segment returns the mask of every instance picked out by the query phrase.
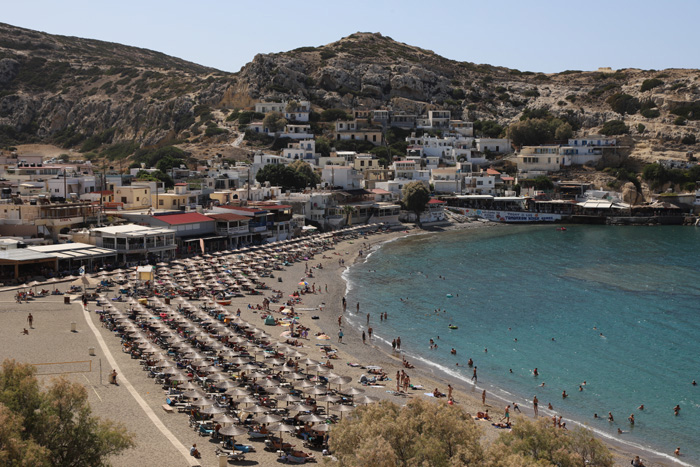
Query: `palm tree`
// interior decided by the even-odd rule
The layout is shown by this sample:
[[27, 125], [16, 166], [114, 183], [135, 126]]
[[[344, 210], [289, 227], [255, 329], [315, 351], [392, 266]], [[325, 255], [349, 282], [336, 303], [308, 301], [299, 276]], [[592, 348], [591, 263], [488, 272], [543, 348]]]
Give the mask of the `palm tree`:
[[346, 217], [346, 223], [347, 225], [351, 225], [352, 221], [352, 215], [356, 212], [356, 208], [350, 205], [344, 205], [343, 208], [343, 212], [345, 213]]

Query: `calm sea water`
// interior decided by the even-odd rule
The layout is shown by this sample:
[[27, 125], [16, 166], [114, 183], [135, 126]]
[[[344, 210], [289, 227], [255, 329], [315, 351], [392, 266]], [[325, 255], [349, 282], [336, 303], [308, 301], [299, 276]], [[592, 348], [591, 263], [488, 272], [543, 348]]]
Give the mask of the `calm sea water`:
[[[421, 365], [432, 365], [468, 383], [472, 372], [465, 364], [470, 356], [478, 367], [478, 387], [528, 408], [535, 394], [543, 407], [549, 402], [570, 424], [582, 423], [600, 434], [648, 451], [673, 459], [673, 450], [680, 445], [684, 463], [700, 466], [700, 385], [692, 387], [692, 381], [700, 378], [700, 227], [634, 227], [572, 226], [564, 233], [551, 226], [507, 226], [473, 231], [458, 231], [409, 237], [388, 243], [348, 271], [348, 310], [355, 310], [355, 302], [360, 300], [362, 317], [350, 317], [359, 327], [370, 311], [376, 336], [387, 341], [401, 335], [403, 350]], [[387, 323], [378, 323], [378, 313], [385, 311], [390, 315]], [[438, 350], [429, 350], [430, 337], [439, 342]], [[633, 412], [637, 422], [632, 426], [626, 420]], [[681, 414], [674, 416], [673, 407], [680, 404]], [[614, 415], [615, 423], [607, 422], [608, 411]], [[540, 376], [536, 377], [531, 372], [537, 366]], [[565, 400], [561, 396], [563, 389], [570, 395]], [[450, 355], [451, 347], [457, 350], [457, 356]], [[460, 327], [450, 331], [449, 324]]]

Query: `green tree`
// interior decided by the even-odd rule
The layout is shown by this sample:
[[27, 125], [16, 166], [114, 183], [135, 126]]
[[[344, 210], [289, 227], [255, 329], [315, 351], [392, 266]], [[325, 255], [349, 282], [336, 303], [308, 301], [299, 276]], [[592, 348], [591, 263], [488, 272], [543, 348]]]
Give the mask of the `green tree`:
[[174, 182], [172, 178], [167, 174], [159, 170], [152, 172], [141, 170], [135, 176], [135, 180], [162, 182], [165, 188], [171, 188], [174, 186]]
[[273, 185], [282, 187], [285, 190], [296, 190], [305, 188], [307, 185], [307, 181], [306, 177], [289, 166], [280, 164], [268, 164], [258, 171], [256, 176], [256, 180], [261, 183], [268, 182]]
[[526, 146], [539, 145], [551, 140], [553, 135], [549, 122], [546, 120], [538, 118], [534, 118], [515, 122], [509, 126], [507, 132], [508, 138], [517, 146]]
[[270, 112], [264, 117], [263, 122], [264, 127], [268, 128], [270, 132], [276, 133], [284, 129], [287, 123], [287, 121], [283, 114], [279, 112]]
[[475, 120], [474, 123], [474, 130], [476, 134], [486, 137], [493, 138], [497, 138], [503, 135], [505, 131], [503, 126], [502, 126], [493, 120]]
[[54, 380], [45, 391], [41, 391], [35, 376], [36, 371], [32, 365], [16, 363], [12, 360], [5, 360], [0, 371], [0, 464], [24, 466], [106, 466], [108, 457], [120, 453], [134, 445], [133, 437], [123, 425], [93, 417], [87, 399], [87, 391], [82, 385], [62, 379]]
[[573, 136], [573, 130], [571, 125], [567, 122], [563, 122], [555, 129], [554, 139], [559, 140], [567, 140]]
[[347, 120], [350, 118], [346, 111], [342, 109], [325, 109], [321, 114], [321, 121], [328, 122], [333, 122], [339, 120]]
[[640, 88], [640, 91], [643, 92], [650, 90], [656, 87], [661, 86], [665, 83], [661, 80], [656, 78], [650, 78], [652, 79], [648, 79], [644, 80]]
[[518, 417], [513, 424], [513, 428], [508, 432], [502, 433], [489, 449], [490, 459], [490, 467], [504, 467], [512, 465], [575, 467], [587, 466], [594, 467], [610, 467], [614, 465], [612, 456], [606, 446], [600, 441], [594, 438], [588, 430], [578, 428], [569, 432], [552, 427], [548, 419], [532, 420], [522, 417]]
[[461, 408], [443, 403], [433, 403], [419, 399], [413, 399], [402, 408], [388, 400], [360, 407], [336, 425], [329, 439], [330, 446], [342, 466], [363, 466], [378, 465], [387, 467], [428, 465], [432, 466], [483, 465], [484, 452], [479, 442], [480, 430], [470, 416]]
[[637, 98], [625, 93], [616, 93], [607, 98], [606, 102], [611, 106], [612, 110], [620, 114], [635, 114], [640, 108], [640, 102]]
[[533, 185], [536, 190], [542, 190], [540, 191], [549, 190], [554, 189], [554, 185], [551, 179], [544, 175], [540, 175], [534, 179], [534, 183]]
[[315, 148], [316, 152], [320, 153], [322, 156], [327, 157], [330, 155], [331, 149], [331, 143], [329, 139], [324, 137], [319, 137], [315, 139]]
[[421, 181], [415, 181], [405, 184], [402, 190], [403, 202], [406, 209], [415, 213], [416, 215], [416, 223], [420, 226], [420, 215], [425, 209], [427, 204], [430, 199], [430, 194], [428, 189]]
[[623, 121], [619, 120], [611, 120], [605, 122], [600, 131], [603, 135], [609, 136], [627, 134], [629, 133], [629, 128]]
[[296, 172], [296, 174], [304, 180], [304, 184], [303, 188], [310, 186], [315, 186], [319, 184], [321, 180], [320, 175], [312, 168], [310, 164], [302, 160], [295, 160], [289, 167]]
[[299, 102], [298, 102], [295, 100], [290, 100], [286, 106], [286, 111], [289, 112], [294, 112], [299, 106]]

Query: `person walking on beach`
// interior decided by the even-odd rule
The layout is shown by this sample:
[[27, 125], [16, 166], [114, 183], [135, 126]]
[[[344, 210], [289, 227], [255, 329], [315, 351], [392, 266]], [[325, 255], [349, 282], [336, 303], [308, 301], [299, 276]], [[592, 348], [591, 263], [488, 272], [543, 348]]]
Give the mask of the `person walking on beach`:
[[482, 392], [482, 396], [481, 397], [482, 401], [482, 405], [485, 405], [486, 395], [486, 391], [485, 388]]
[[397, 347], [396, 340], [397, 339], [393, 339], [392, 342], [392, 350], [395, 351], [396, 351], [396, 345]]
[[110, 375], [110, 383], [116, 385], [118, 385], [117, 378], [117, 372], [114, 368]]
[[342, 316], [339, 316], [338, 319], [338, 323], [340, 327], [342, 323]]
[[473, 381], [476, 383], [478, 381], [477, 376], [477, 368], [478, 367], [474, 366], [473, 371], [473, 375], [471, 379]]
[[452, 400], [452, 395], [453, 389], [451, 385], [449, 383], [448, 386], [448, 400]]
[[338, 334], [339, 343], [342, 343], [343, 333], [342, 329], [339, 329]]
[[533, 398], [533, 405], [534, 413], [535, 417], [538, 417], [538, 399], [535, 395]]
[[359, 314], [360, 307], [360, 304], [361, 303], [357, 302], [356, 309]]
[[362, 331], [362, 338], [363, 344], [366, 344], [366, 336], [365, 331]]
[[29, 313], [27, 319], [28, 324], [30, 329], [33, 329], [33, 317], [31, 313]]
[[400, 335], [398, 338], [397, 336], [396, 342], [396, 346], [397, 350], [400, 350], [401, 348], [401, 340]]
[[368, 330], [368, 336], [370, 340], [372, 339], [372, 335], [373, 331], [372, 327], [369, 327]]
[[367, 325], [369, 325], [370, 317], [370, 313], [367, 313]]

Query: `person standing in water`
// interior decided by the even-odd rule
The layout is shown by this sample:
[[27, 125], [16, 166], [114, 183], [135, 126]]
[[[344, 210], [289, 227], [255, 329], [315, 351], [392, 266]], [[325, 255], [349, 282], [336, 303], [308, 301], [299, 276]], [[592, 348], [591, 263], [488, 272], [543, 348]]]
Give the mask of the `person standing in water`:
[[533, 406], [535, 417], [538, 417], [538, 399], [535, 395], [533, 398]]

